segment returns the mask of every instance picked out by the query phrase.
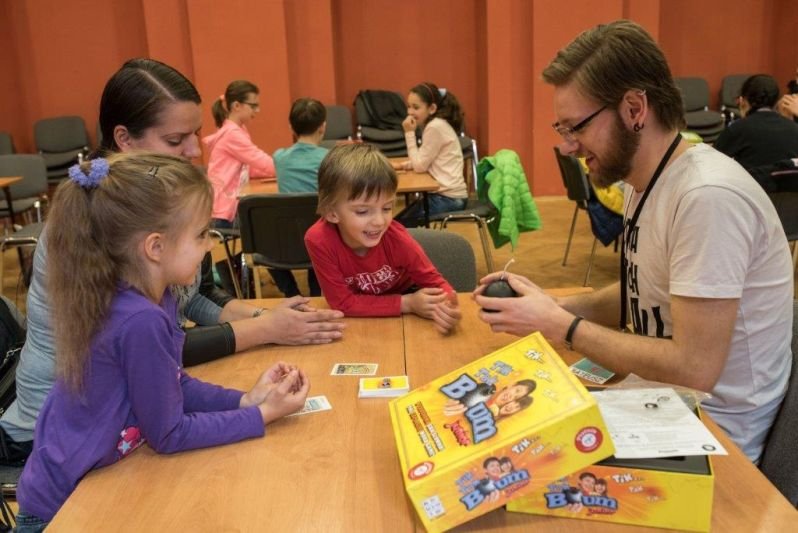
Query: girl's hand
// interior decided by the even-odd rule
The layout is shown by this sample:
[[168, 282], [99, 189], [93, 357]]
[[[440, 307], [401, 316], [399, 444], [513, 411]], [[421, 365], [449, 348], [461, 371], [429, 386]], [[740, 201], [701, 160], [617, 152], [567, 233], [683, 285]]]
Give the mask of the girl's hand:
[[280, 383], [273, 386], [263, 402], [258, 405], [265, 425], [287, 415], [297, 412], [303, 407], [311, 385], [306, 375], [300, 369], [294, 368], [283, 377]]
[[437, 306], [445, 301], [446, 295], [442, 288], [423, 288], [414, 293], [402, 295], [401, 308], [402, 313], [412, 313], [424, 318], [433, 319], [434, 310]]
[[401, 124], [405, 132], [415, 131], [417, 127], [416, 121], [414, 117], [410, 115], [408, 115]]
[[435, 324], [436, 328], [441, 334], [446, 335], [450, 333], [455, 327], [462, 317], [458, 302], [456, 293], [449, 293], [445, 301], [437, 305], [434, 309], [432, 318]]
[[283, 380], [292, 370], [296, 370], [295, 366], [283, 362], [279, 362], [264, 372], [263, 372], [251, 390], [242, 396], [239, 404], [242, 408], [261, 404], [268, 396], [275, 386]]

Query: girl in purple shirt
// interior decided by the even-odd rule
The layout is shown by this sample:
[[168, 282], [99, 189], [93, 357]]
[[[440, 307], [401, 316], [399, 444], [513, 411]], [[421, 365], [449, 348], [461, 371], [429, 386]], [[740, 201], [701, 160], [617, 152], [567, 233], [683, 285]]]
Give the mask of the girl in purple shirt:
[[176, 305], [168, 285], [188, 285], [194, 282], [201, 260], [212, 244], [208, 235], [212, 201], [211, 184], [191, 163], [176, 157], [151, 154], [118, 154], [107, 160], [99, 158], [70, 169], [70, 178], [57, 190], [49, 222], [48, 256], [58, 258], [59, 266], [47, 272], [57, 343], [57, 380], [41, 411], [35, 430], [34, 448], [19, 482], [17, 496], [20, 508], [16, 525], [19, 531], [42, 531], [87, 472], [117, 462], [146, 441], [159, 454], [230, 443], [264, 435], [264, 425], [302, 408], [310, 386], [304, 372], [282, 362], [267, 370], [248, 393], [226, 389], [191, 378], [182, 369], [181, 353], [184, 336], [176, 321]]

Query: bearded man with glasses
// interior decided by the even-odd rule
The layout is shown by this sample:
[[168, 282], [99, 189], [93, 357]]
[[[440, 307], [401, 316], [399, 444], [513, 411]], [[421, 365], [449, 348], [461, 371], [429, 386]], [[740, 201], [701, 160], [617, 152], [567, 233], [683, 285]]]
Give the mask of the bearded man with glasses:
[[791, 368], [793, 269], [786, 238], [773, 205], [759, 185], [736, 162], [707, 145], [690, 146], [679, 134], [685, 125], [682, 101], [662, 51], [641, 26], [629, 21], [618, 21], [585, 31], [561, 51], [542, 73], [545, 81], [554, 86], [555, 129], [562, 136], [561, 153], [584, 157], [594, 184], [603, 187], [620, 179], [625, 182], [625, 211], [620, 281], [593, 293], [554, 299], [522, 276], [506, 275], [520, 298], [498, 299], [480, 295], [486, 284], [503, 275], [497, 272], [483, 279], [475, 297], [481, 308], [499, 311], [479, 315], [494, 330], [523, 336], [539, 329], [547, 338], [560, 342], [619, 374], [634, 373], [646, 379], [689, 387], [713, 394], [702, 406], [754, 462], [758, 461], [767, 435], [784, 397]]

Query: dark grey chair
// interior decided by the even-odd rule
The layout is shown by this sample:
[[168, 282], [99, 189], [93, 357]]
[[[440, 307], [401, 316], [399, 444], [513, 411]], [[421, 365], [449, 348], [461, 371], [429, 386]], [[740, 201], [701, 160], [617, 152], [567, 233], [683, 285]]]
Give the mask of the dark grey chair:
[[[586, 173], [577, 158], [561, 154], [556, 146], [554, 149], [563, 182], [567, 192], [568, 199], [575, 202], [575, 207], [564, 256], [562, 266], [566, 265], [573, 236], [578, 213], [580, 209], [587, 211], [587, 204], [590, 197], [590, 186]], [[584, 287], [588, 285], [596, 250], [598, 239], [594, 236], [589, 262], [584, 282]]]
[[[48, 185], [47, 172], [44, 159], [39, 154], [9, 154], [0, 156], [0, 176], [21, 176], [23, 180], [10, 186], [13, 211], [15, 215], [28, 212], [32, 209], [36, 209], [36, 220], [41, 222], [42, 218], [41, 206], [42, 202], [46, 202]], [[0, 214], [10, 215], [8, 203], [4, 198], [0, 203]]]
[[475, 256], [470, 244], [467, 239], [455, 233], [438, 231], [424, 228], [409, 228], [408, 232], [420, 245], [438, 271], [457, 292], [469, 292], [475, 289], [477, 280]]
[[738, 101], [741, 91], [742, 86], [745, 81], [751, 75], [747, 74], [726, 75], [722, 80], [720, 94], [721, 112], [727, 125], [733, 121], [741, 117]]
[[48, 179], [54, 181], [59, 181], [67, 176], [69, 167], [76, 163], [89, 152], [89, 138], [83, 119], [78, 116], [63, 116], [39, 120], [34, 125], [34, 138], [36, 147], [39, 153], [44, 157], [47, 169]]
[[[238, 208], [238, 213], [242, 245], [242, 275], [241, 286], [245, 297], [249, 297], [249, 268], [246, 261], [248, 255], [254, 265], [284, 270], [312, 268], [312, 264], [304, 243], [304, 234], [319, 218], [316, 212], [318, 201], [318, 193], [304, 193], [302, 194], [275, 194], [246, 196], [241, 199]], [[260, 297], [260, 286], [256, 268], [254, 275], [255, 282], [256, 297]]]
[[793, 248], [793, 269], [798, 263], [798, 192], [775, 192], [777, 193], [768, 194], [775, 207], [788, 241]]
[[[35, 222], [37, 223], [28, 224], [10, 234], [0, 236], [0, 288], [1, 288], [4, 272], [4, 267], [5, 261], [3, 260], [5, 251], [11, 248], [30, 247], [34, 248], [37, 244], [44, 226], [44, 222]], [[19, 258], [20, 264], [20, 268], [23, 273], [26, 285], [29, 282], [29, 273], [26, 273], [23, 263], [23, 258], [20, 254]]]
[[388, 157], [402, 157], [408, 155], [401, 122], [406, 116], [406, 105], [402, 96], [398, 93], [392, 91], [378, 90], [362, 90], [357, 95], [354, 101], [354, 105], [357, 124], [357, 135], [358, 139], [376, 146]]
[[320, 145], [328, 148], [334, 147], [338, 141], [345, 140], [352, 140], [354, 133], [353, 129], [351, 112], [348, 107], [337, 105], [327, 105], [326, 110], [327, 114], [325, 134], [323, 139]]
[[760, 464], [760, 468], [765, 475], [782, 493], [794, 506], [798, 507], [798, 453], [796, 453], [796, 443], [798, 439], [798, 388], [798, 301], [795, 300], [793, 310], [792, 365], [792, 369], [785, 398], [769, 434]]
[[449, 223], [462, 222], [468, 222], [476, 224], [478, 230], [488, 272], [494, 272], [494, 267], [491, 250], [492, 244], [487, 225], [497, 216], [497, 208], [487, 200], [480, 200], [479, 198], [487, 198], [487, 188], [481, 196], [478, 187], [479, 181], [476, 160], [477, 155], [476, 148], [476, 142], [472, 140], [472, 146], [474, 157], [473, 192], [469, 184], [469, 196], [464, 210], [452, 211], [430, 215], [429, 220], [439, 226], [441, 230], [445, 230]]
[[12, 138], [10, 134], [6, 132], [0, 132], [0, 155], [13, 154], [15, 153], [15, 149]]
[[725, 127], [724, 117], [721, 113], [709, 109], [709, 88], [705, 79], [698, 77], [681, 77], [673, 79], [681, 92], [684, 106], [687, 129], [696, 133], [701, 136], [704, 142], [711, 143], [715, 141], [720, 133]]

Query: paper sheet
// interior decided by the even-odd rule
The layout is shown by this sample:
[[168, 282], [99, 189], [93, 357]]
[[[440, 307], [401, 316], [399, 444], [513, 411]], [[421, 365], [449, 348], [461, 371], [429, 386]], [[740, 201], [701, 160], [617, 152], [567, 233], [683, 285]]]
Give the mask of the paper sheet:
[[649, 458], [698, 455], [727, 455], [726, 451], [719, 442], [672, 388], [652, 388], [644, 389], [603, 390], [592, 393], [596, 400], [616, 449], [615, 458]]

